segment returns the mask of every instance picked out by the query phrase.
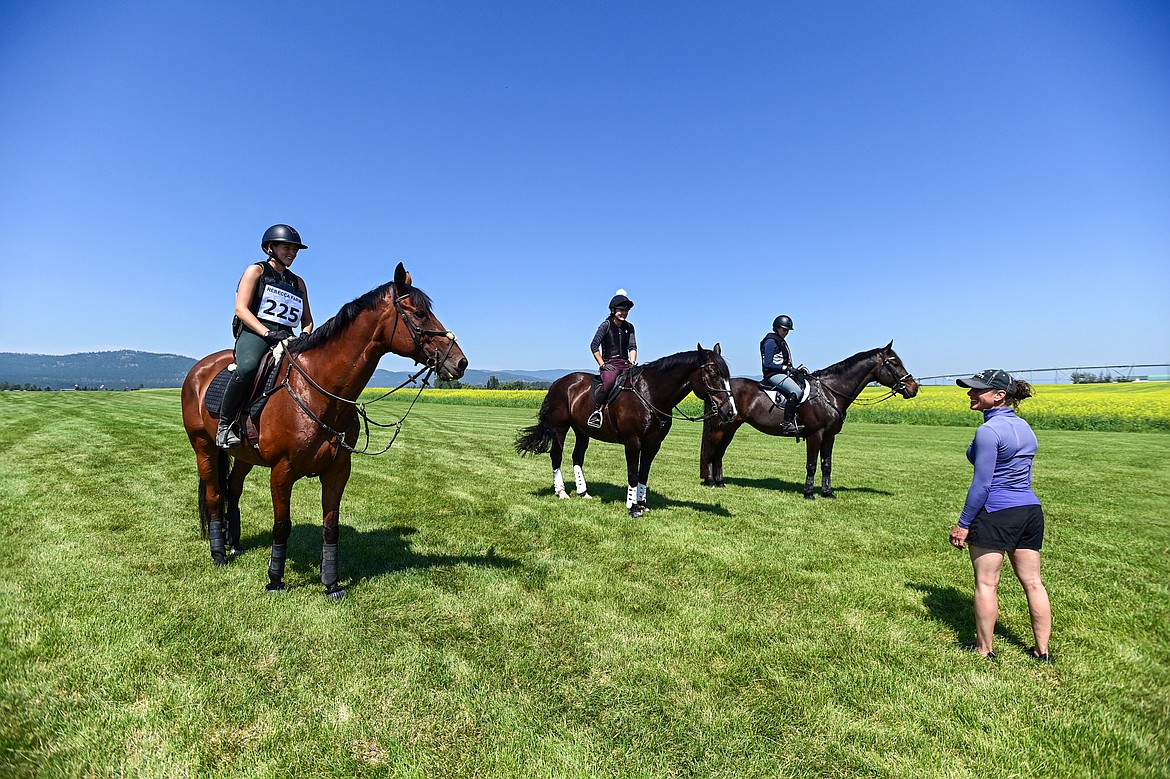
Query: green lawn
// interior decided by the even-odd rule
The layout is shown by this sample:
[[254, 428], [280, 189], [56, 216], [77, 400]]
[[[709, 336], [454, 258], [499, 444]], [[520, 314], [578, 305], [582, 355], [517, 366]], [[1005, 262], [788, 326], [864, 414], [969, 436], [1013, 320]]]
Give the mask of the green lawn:
[[[848, 422], [834, 453], [835, 501], [802, 499], [804, 446], [742, 430], [725, 458], [726, 490], [703, 489], [698, 478], [699, 425], [677, 422], [650, 477], [650, 514], [638, 521], [625, 514], [621, 448], [594, 442], [585, 465], [595, 501], [553, 499], [548, 457], [517, 457], [511, 439], [536, 417], [533, 409], [425, 403], [416, 406], [391, 452], [379, 458], [357, 458], [342, 514], [342, 604], [326, 601], [319, 581], [320, 531], [319, 484], [304, 480], [295, 488], [286, 595], [264, 594], [271, 515], [265, 471], [254, 471], [243, 499], [245, 555], [216, 570], [197, 531], [195, 462], [181, 427], [177, 390], [122, 393], [0, 393], [0, 506], [6, 519], [0, 600], [0, 776], [489, 777], [997, 777], [1170, 776], [1170, 435], [1041, 430], [1035, 485], [1047, 508], [1045, 576], [1054, 604], [1053, 667], [1040, 666], [1023, 656], [1031, 637], [1021, 588], [1005, 573], [996, 665], [953, 648], [973, 638], [970, 563], [946, 542], [969, 481], [969, 428]], [[406, 407], [394, 399], [372, 407], [375, 418], [390, 419]]]

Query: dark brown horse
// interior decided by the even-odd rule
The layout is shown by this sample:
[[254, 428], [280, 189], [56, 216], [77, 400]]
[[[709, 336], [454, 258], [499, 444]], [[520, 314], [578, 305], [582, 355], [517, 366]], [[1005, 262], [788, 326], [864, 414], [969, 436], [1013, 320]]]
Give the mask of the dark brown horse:
[[647, 485], [650, 468], [673, 421], [672, 409], [692, 392], [713, 407], [712, 411], [730, 420], [736, 413], [729, 383], [729, 371], [718, 344], [710, 351], [700, 345], [697, 350], [668, 356], [634, 369], [630, 374], [631, 380], [606, 407], [601, 428], [590, 428], [586, 422], [592, 410], [591, 381], [596, 374], [581, 372], [568, 374], [552, 384], [543, 402], [536, 424], [522, 430], [515, 443], [516, 450], [522, 454], [551, 452], [554, 495], [567, 499], [561, 468], [565, 440], [569, 427], [575, 431], [575, 445], [572, 456], [577, 495], [589, 498], [582, 465], [590, 438], [624, 445], [627, 465], [627, 507], [631, 517], [640, 517], [647, 509]]
[[[896, 393], [910, 399], [917, 394], [918, 384], [894, 351], [892, 341], [885, 347], [862, 352], [826, 368], [809, 374], [809, 394], [798, 408], [797, 421], [804, 429], [798, 436], [806, 439], [807, 454], [804, 498], [815, 499], [814, 484], [818, 452], [821, 460], [822, 496], [835, 499], [831, 484], [831, 458], [836, 435], [841, 431], [848, 406], [853, 403], [867, 384], [875, 381], [891, 389], [888, 398]], [[760, 387], [757, 379], [733, 378], [731, 384], [738, 413], [732, 420], [720, 420], [705, 416], [700, 458], [700, 476], [706, 486], [724, 487], [723, 457], [735, 433], [745, 422], [768, 435], [781, 435], [783, 412]]]
[[194, 364], [182, 387], [183, 422], [198, 462], [201, 529], [209, 536], [212, 561], [216, 566], [226, 564], [227, 548], [239, 552], [239, 501], [245, 477], [255, 465], [269, 467], [274, 516], [268, 591], [282, 591], [287, 542], [291, 532], [290, 500], [293, 483], [304, 476], [320, 476], [323, 516], [322, 581], [330, 598], [341, 599], [346, 592], [338, 583], [339, 506], [351, 471], [351, 457], [360, 426], [356, 400], [371, 378], [381, 357], [389, 352], [408, 357], [436, 371], [443, 380], [462, 377], [468, 363], [455, 338], [434, 316], [428, 296], [412, 286], [410, 275], [399, 262], [393, 280], [348, 303], [330, 321], [292, 343], [279, 369], [282, 382], [268, 399], [260, 418], [258, 448], [243, 444], [227, 452], [215, 447], [218, 419], [209, 412], [204, 402], [210, 382], [234, 359], [232, 350], [219, 351]]

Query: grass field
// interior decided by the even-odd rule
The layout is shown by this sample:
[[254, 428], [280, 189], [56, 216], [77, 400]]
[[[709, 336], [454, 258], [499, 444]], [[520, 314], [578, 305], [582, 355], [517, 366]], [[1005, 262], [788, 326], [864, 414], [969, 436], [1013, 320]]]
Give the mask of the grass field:
[[[517, 457], [510, 443], [535, 410], [424, 401], [415, 408], [392, 451], [380, 458], [358, 458], [342, 509], [341, 572], [350, 597], [339, 605], [325, 600], [319, 581], [320, 533], [319, 484], [305, 480], [295, 488], [286, 595], [264, 594], [271, 515], [265, 471], [254, 471], [243, 499], [245, 555], [215, 570], [197, 528], [194, 459], [181, 428], [177, 390], [122, 393], [0, 393], [0, 507], [6, 520], [0, 598], [0, 776], [421, 777], [1127, 777], [1170, 776], [1170, 435], [1041, 430], [1035, 482], [1046, 508], [1045, 578], [1053, 599], [1055, 667], [1040, 666], [1023, 656], [1031, 635], [1020, 587], [1005, 574], [995, 665], [953, 648], [973, 638], [970, 562], [946, 543], [971, 475], [963, 454], [972, 430], [953, 426], [869, 424], [852, 414], [833, 457], [838, 501], [802, 500], [804, 446], [744, 430], [724, 459], [729, 488], [711, 491], [698, 485], [699, 425], [677, 422], [650, 477], [650, 514], [638, 521], [625, 515], [621, 448], [594, 443], [585, 466], [596, 500], [554, 500], [548, 457]], [[393, 398], [371, 412], [386, 421], [406, 407]]]

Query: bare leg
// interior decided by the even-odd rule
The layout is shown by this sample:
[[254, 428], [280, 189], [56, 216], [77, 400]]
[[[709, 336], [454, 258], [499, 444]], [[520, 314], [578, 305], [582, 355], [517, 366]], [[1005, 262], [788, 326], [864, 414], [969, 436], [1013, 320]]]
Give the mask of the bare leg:
[[1005, 552], [968, 546], [973, 566], [975, 583], [974, 598], [977, 638], [977, 651], [985, 656], [993, 650], [994, 629], [998, 615], [998, 605], [997, 590]]
[[1023, 588], [1027, 599], [1035, 642], [1036, 651], [1041, 654], [1048, 654], [1052, 620], [1049, 597], [1040, 577], [1040, 555], [1038, 550], [1019, 549], [1008, 553], [1013, 569]]

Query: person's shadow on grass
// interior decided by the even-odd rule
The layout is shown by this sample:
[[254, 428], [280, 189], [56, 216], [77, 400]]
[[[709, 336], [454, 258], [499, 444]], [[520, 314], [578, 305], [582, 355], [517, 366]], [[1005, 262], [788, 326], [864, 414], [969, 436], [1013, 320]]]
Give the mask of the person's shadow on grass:
[[[972, 643], [976, 641], [973, 593], [961, 591], [955, 587], [913, 582], [907, 582], [906, 587], [923, 593], [923, 604], [930, 618], [948, 625], [954, 631], [957, 644]], [[1012, 630], [997, 622], [995, 632], [996, 636], [1025, 649], [1028, 645]]]

